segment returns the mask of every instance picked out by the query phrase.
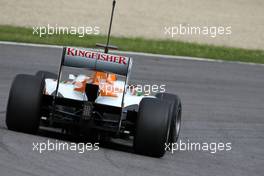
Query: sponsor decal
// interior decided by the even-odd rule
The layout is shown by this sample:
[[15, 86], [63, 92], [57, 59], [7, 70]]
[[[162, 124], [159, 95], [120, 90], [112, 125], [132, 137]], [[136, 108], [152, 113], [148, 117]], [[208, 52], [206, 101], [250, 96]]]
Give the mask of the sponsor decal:
[[80, 57], [92, 59], [105, 61], [107, 62], [116, 63], [124, 65], [127, 65], [127, 61], [126, 57], [122, 56], [113, 55], [97, 52], [93, 51], [89, 51], [80, 49], [72, 48], [68, 47], [66, 52], [66, 56]]

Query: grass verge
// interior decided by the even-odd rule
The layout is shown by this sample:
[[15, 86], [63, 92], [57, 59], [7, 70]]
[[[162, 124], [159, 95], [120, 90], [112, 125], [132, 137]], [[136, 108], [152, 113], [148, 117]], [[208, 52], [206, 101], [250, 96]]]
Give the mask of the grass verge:
[[[252, 62], [257, 63], [264, 63], [264, 50], [252, 50], [219, 46], [215, 46], [202, 44], [190, 43], [171, 40], [157, 40], [138, 38], [112, 37], [111, 40], [111, 44], [119, 46], [119, 50], [126, 51], [132, 51], [149, 53], [158, 54], [162, 54], [182, 56], [186, 56], [225, 60], [230, 61]], [[19, 42], [34, 43], [45, 44], [58, 45], [73, 46], [90, 47], [94, 47], [96, 43], [105, 43], [106, 37], [104, 36], [86, 35], [85, 37], [81, 38], [76, 35], [49, 35], [41, 37], [37, 35], [33, 35], [33, 29], [31, 28], [20, 27], [6, 26], [0, 25], [0, 41], [8, 41]]]

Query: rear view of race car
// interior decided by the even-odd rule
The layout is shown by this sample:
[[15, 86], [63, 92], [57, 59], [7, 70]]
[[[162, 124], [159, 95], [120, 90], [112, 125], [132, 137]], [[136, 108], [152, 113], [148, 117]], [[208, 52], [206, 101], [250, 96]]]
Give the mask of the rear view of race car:
[[[111, 138], [120, 138], [128, 140], [132, 140], [133, 147], [136, 153], [157, 157], [162, 157], [165, 153], [165, 143], [175, 143], [178, 139], [180, 128], [182, 107], [180, 99], [177, 95], [166, 93], [157, 93], [155, 96], [145, 95], [137, 90], [137, 87], [129, 84], [129, 80], [133, 62], [131, 58], [119, 55], [108, 54], [108, 49], [116, 49], [116, 47], [109, 45], [109, 41], [114, 9], [116, 0], [114, 0], [113, 5], [108, 36], [106, 45], [100, 44], [96, 46], [104, 47], [104, 52], [96, 50], [90, 49], [70, 47], [64, 47], [62, 51], [61, 63], [57, 74], [45, 71], [39, 71], [34, 75], [30, 75], [20, 74], [15, 77], [10, 90], [6, 115], [6, 122], [8, 129], [21, 132], [35, 134], [41, 126], [61, 129], [65, 132], [85, 137], [91, 140], [100, 141], [108, 140]], [[88, 74], [69, 74], [68, 80], [63, 80], [63, 68], [76, 68], [92, 71]]]
[[[179, 98], [175, 95], [164, 93], [159, 93], [155, 96], [136, 95], [128, 83], [129, 76], [132, 65], [132, 58], [107, 54], [87, 49], [81, 49], [68, 47], [63, 49], [63, 55], [58, 75], [43, 71], [38, 72], [36, 75], [27, 75], [21, 74], [16, 76], [14, 80], [10, 91], [7, 109], [6, 122], [9, 129], [12, 130], [35, 134], [38, 130], [40, 125], [44, 126], [64, 129], [69, 132], [77, 132], [81, 135], [98, 139], [108, 139], [109, 137], [129, 139], [131, 136], [133, 139], [133, 145], [136, 153], [159, 157], [165, 154], [165, 142], [176, 142], [179, 134], [181, 113], [181, 103]], [[69, 81], [63, 81], [60, 79], [63, 66], [91, 69], [95, 72], [91, 75], [82, 75], [74, 76], [73, 80]], [[105, 85], [111, 86], [118, 85], [119, 87], [118, 92], [105, 92], [108, 90], [103, 89]], [[109, 74], [116, 78], [109, 81], [108, 78]], [[125, 81], [117, 80], [118, 76], [124, 77]]]

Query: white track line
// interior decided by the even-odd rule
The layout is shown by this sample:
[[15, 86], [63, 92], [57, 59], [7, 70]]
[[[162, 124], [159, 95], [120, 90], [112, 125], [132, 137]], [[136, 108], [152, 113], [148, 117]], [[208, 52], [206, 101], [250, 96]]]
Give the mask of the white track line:
[[62, 48], [62, 46], [54, 45], [39, 44], [29, 43], [12, 42], [6, 41], [0, 41], [0, 44], [3, 45], [8, 45], [23, 46], [35, 47], [48, 48]]
[[[247, 65], [260, 66], [264, 66], [264, 64], [253, 63], [249, 62], [231, 61], [227, 61], [219, 59], [197, 58], [199, 57], [178, 56], [167, 55], [159, 54], [155, 54], [138, 52], [122, 51], [111, 51], [111, 53], [125, 54], [129, 54], [134, 55], [152, 57], [156, 57], [161, 58], [159, 57], [166, 58], [184, 60], [203, 61], [209, 62], [228, 63], [233, 63]], [[61, 48], [64, 46], [54, 45], [39, 44], [29, 43], [12, 42], [4, 41], [0, 41], [0, 45], [5, 45], [24, 46], [34, 47], [49, 48]]]

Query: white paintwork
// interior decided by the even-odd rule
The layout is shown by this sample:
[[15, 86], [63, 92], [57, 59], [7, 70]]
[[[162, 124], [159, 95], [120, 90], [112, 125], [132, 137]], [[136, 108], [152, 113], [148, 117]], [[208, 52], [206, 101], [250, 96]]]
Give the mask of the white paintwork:
[[[75, 86], [75, 85], [70, 82], [66, 83], [62, 83], [62, 81], [59, 85], [59, 87], [58, 91], [63, 97], [76, 100], [87, 101], [87, 98], [85, 94], [74, 90]], [[55, 92], [57, 83], [57, 81], [52, 79], [46, 79], [45, 81], [46, 85], [45, 89], [47, 94], [50, 95]]]
[[[59, 94], [57, 95], [61, 95], [60, 94], [65, 98], [73, 99], [75, 100], [86, 101], [88, 100], [86, 94], [74, 90], [75, 86], [76, 87], [73, 83], [77, 81], [80, 82], [87, 76], [83, 75], [79, 75], [74, 80], [67, 82], [61, 82], [60, 81], [58, 90]], [[122, 102], [123, 92], [119, 92], [121, 93], [116, 93], [117, 97], [103, 96], [99, 95], [95, 102], [99, 104], [101, 104], [118, 107], [122, 107]], [[136, 104], [138, 105], [142, 99], [142, 98], [146, 97], [150, 97], [155, 98], [154, 96], [140, 96], [134, 95], [129, 92], [126, 92], [124, 99], [124, 107], [125, 107]], [[45, 85], [46, 94], [50, 95], [55, 92], [57, 83], [57, 81], [53, 79], [47, 79], [45, 80], [46, 86]], [[113, 86], [124, 89], [124, 81], [116, 81]]]

